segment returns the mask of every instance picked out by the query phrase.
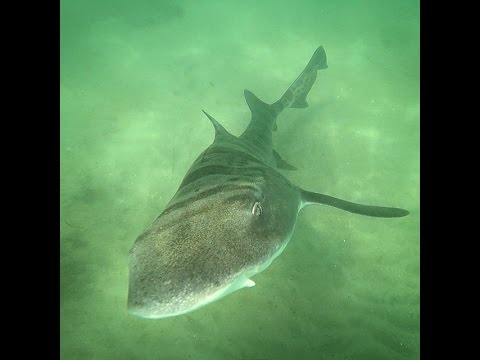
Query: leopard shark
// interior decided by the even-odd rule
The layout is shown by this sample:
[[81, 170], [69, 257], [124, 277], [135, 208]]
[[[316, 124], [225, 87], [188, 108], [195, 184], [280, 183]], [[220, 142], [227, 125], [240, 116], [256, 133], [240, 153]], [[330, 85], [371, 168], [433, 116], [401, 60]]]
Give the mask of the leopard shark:
[[245, 100], [251, 112], [250, 122], [242, 134], [238, 137], [231, 134], [208, 113], [203, 111], [213, 125], [215, 132], [214, 141], [198, 157], [187, 172], [176, 193], [163, 211], [134, 242], [129, 254], [129, 282], [127, 307], [129, 312], [140, 317], [152, 319], [166, 318], [187, 313], [202, 307], [238, 290], [256, 285], [251, 277], [267, 268], [282, 252], [291, 238], [299, 211], [309, 204], [321, 204], [358, 214], [375, 217], [390, 218], [407, 216], [410, 212], [400, 208], [364, 205], [301, 189], [288, 180], [279, 170], [296, 170], [273, 149], [272, 135], [277, 129], [276, 119], [286, 108], [306, 108], [308, 104], [306, 98], [317, 77], [317, 71], [328, 68], [325, 49], [319, 46], [304, 69], [279, 100], [271, 104], [265, 103], [248, 90], [244, 90]]

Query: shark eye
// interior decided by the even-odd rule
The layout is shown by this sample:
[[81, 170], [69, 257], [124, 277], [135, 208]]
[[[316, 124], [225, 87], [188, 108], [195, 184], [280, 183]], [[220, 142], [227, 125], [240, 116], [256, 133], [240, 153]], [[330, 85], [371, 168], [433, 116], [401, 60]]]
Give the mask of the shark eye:
[[261, 215], [263, 210], [262, 209], [260, 202], [255, 202], [252, 209], [252, 214], [256, 216], [260, 216]]

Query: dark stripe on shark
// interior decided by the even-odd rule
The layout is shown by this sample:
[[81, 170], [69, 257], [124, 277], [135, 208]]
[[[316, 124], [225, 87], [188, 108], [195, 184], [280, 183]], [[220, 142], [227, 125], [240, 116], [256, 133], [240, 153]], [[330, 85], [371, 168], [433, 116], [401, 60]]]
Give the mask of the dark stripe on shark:
[[218, 146], [212, 147], [206, 150], [203, 154], [201, 161], [205, 161], [212, 157], [222, 159], [222, 155], [225, 155], [225, 157], [228, 161], [228, 165], [234, 166], [257, 165], [264, 165], [261, 161], [255, 157], [245, 152], [244, 148], [249, 147], [244, 145], [243, 143], [242, 150], [238, 150], [230, 147]]
[[[254, 185], [241, 185], [233, 183], [227, 183], [227, 184], [216, 186], [201, 192], [193, 192], [188, 196], [182, 200], [173, 204], [165, 209], [158, 217], [163, 216], [175, 210], [177, 210], [187, 205], [218, 193], [225, 193], [230, 190], [232, 191], [239, 191], [248, 190], [257, 191]], [[228, 179], [225, 181], [228, 182]]]
[[243, 178], [260, 177], [265, 174], [264, 167], [260, 166], [250, 166], [246, 167], [246, 166], [237, 167], [221, 165], [205, 165], [189, 173], [184, 179], [181, 184], [179, 188], [180, 189], [195, 182], [200, 179], [203, 179], [208, 176], [217, 175], [239, 175]]
[[409, 214], [407, 210], [396, 208], [363, 205], [343, 200], [327, 195], [306, 191], [302, 191], [303, 200], [307, 202], [323, 204], [341, 209], [349, 212], [373, 217], [392, 218], [405, 216]]
[[[201, 196], [185, 199], [167, 208], [159, 217], [170, 213], [171, 218], [162, 224], [161, 231], [165, 231], [174, 226], [188, 226], [189, 220], [198, 215], [203, 213], [208, 210], [208, 207], [201, 207], [187, 211], [189, 212], [178, 215], [182, 218], [181, 222], [174, 212], [177, 211], [181, 211], [187, 205], [205, 198], [215, 196], [221, 194], [221, 203], [232, 204], [237, 201], [241, 200], [245, 198], [245, 194], [238, 194], [237, 191], [248, 190], [257, 190], [252, 186], [245, 185], [247, 186], [219, 186], [198, 194], [203, 196]], [[140, 235], [137, 241], [147, 237], [150, 232]], [[224, 193], [231, 189], [231, 194], [227, 195]]]

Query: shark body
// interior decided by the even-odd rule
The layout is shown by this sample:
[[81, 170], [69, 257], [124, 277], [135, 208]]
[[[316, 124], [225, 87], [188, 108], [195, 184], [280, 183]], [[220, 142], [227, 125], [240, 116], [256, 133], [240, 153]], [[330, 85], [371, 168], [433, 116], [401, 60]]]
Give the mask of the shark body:
[[186, 174], [176, 193], [165, 209], [136, 240], [130, 252], [128, 308], [131, 313], [147, 318], [163, 318], [187, 313], [223, 297], [239, 289], [256, 285], [250, 278], [267, 267], [284, 249], [293, 233], [298, 213], [305, 206], [311, 204], [324, 204], [363, 215], [381, 217], [399, 217], [407, 215], [408, 211], [402, 209], [358, 204], [321, 194], [303, 190], [293, 184], [276, 169], [296, 169], [283, 160], [272, 147], [272, 132], [276, 130], [276, 119], [285, 108], [304, 108], [308, 106], [306, 97], [317, 77], [317, 71], [328, 67], [324, 48], [319, 46], [306, 67], [278, 101], [272, 104], [264, 103], [248, 90], [244, 91], [246, 101], [251, 111], [251, 119], [244, 133], [238, 137], [231, 134], [211, 116], [205, 113], [215, 127], [215, 138], [212, 144], [200, 154]]

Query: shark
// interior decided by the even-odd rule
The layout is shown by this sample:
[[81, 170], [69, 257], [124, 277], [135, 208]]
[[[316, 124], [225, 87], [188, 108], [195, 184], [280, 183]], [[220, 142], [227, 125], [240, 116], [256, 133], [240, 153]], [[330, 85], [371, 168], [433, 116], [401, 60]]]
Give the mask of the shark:
[[300, 210], [310, 204], [321, 204], [361, 215], [384, 218], [394, 218], [406, 216], [410, 212], [400, 208], [359, 204], [324, 194], [304, 190], [290, 182], [279, 170], [296, 170], [294, 166], [285, 161], [273, 148], [272, 140], [273, 132], [277, 130], [277, 118], [287, 108], [306, 108], [308, 104], [306, 98], [317, 77], [317, 70], [328, 69], [326, 53], [323, 46], [319, 46], [304, 69], [279, 100], [271, 104], [265, 103], [248, 90], [244, 90], [245, 100], [251, 112], [251, 118], [244, 132], [238, 137], [231, 134], [215, 119], [204, 111], [214, 128], [215, 133], [214, 142], [202, 152], [190, 167], [174, 196], [163, 211], [136, 239], [129, 253], [129, 278], [127, 308], [130, 313], [148, 319], [161, 319], [188, 313], [220, 299], [238, 290], [256, 285], [251, 277], [267, 268], [283, 251], [291, 238]]

